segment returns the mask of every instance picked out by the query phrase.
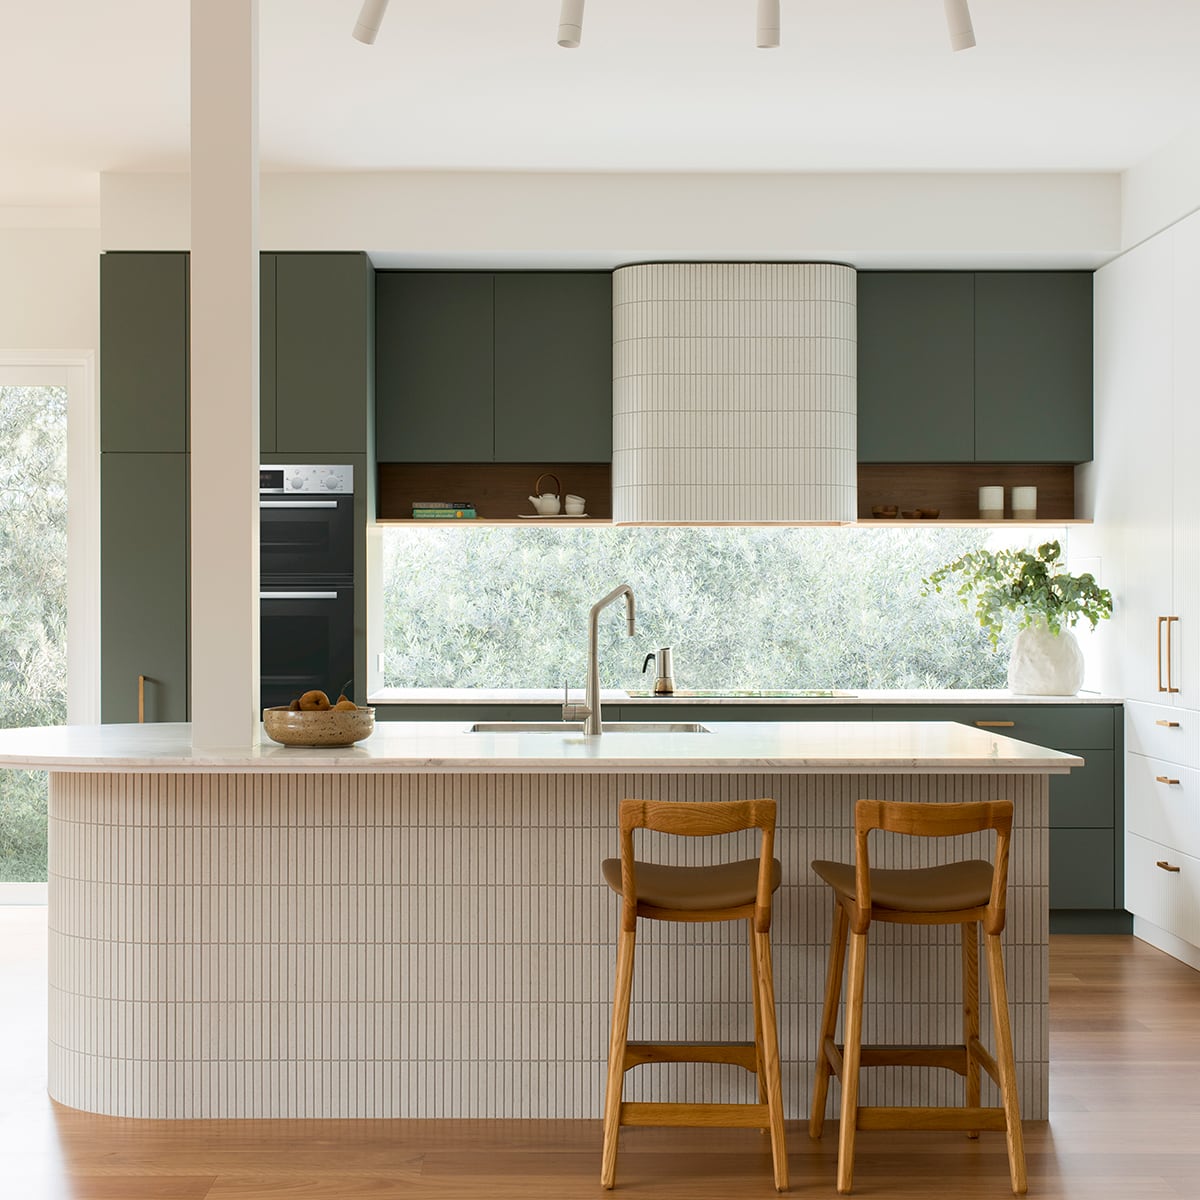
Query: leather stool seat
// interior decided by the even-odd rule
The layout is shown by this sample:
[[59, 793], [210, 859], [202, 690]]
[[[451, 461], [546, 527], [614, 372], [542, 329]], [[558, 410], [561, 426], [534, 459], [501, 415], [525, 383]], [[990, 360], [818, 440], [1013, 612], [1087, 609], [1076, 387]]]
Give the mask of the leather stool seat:
[[[689, 912], [733, 908], [754, 903], [758, 885], [759, 859], [746, 860], [705, 866], [676, 866], [634, 861], [634, 871], [639, 902], [655, 907]], [[602, 861], [602, 873], [609, 887], [619, 895], [622, 891], [621, 860], [615, 858]], [[778, 859], [772, 859], [772, 891], [779, 889], [783, 870]]]
[[[874, 868], [869, 871], [871, 902], [875, 908], [912, 913], [940, 913], [980, 907], [988, 904], [993, 880], [993, 864], [980, 860], [968, 860], [934, 867], [898, 870]], [[820, 860], [812, 863], [812, 870], [835, 890], [838, 896], [853, 902], [856, 888], [854, 865]]]

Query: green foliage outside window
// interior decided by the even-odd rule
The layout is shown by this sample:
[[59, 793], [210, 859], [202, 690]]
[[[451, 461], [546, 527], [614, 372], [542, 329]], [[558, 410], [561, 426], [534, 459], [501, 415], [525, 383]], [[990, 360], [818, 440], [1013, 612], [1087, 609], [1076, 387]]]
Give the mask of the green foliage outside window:
[[[0, 727], [61, 724], [66, 718], [66, 390], [58, 387], [0, 387]], [[44, 773], [0, 771], [0, 882], [46, 880], [46, 778]]]
[[1007, 658], [993, 653], [987, 634], [950, 594], [921, 597], [921, 581], [942, 563], [985, 545], [1000, 545], [1009, 533], [975, 528], [739, 528], [481, 527], [427, 529], [397, 526], [384, 531], [385, 684], [398, 687], [559, 688], [567, 678], [580, 689], [585, 677], [587, 613], [590, 605], [621, 581], [632, 585], [637, 599], [638, 633], [632, 641], [625, 636], [622, 605], [601, 615], [601, 686], [636, 690], [654, 686], [640, 671], [645, 653], [660, 646], [673, 645], [676, 685], [682, 689], [747, 689], [1004, 688]]

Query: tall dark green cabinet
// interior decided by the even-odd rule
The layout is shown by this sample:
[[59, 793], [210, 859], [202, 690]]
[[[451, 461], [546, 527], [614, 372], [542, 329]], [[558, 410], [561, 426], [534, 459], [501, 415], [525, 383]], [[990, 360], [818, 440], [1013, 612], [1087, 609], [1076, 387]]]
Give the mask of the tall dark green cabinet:
[[104, 722], [129, 722], [138, 720], [139, 676], [143, 679], [146, 720], [179, 722], [188, 718], [188, 499], [187, 470], [188, 372], [188, 258], [184, 253], [120, 253], [101, 257], [101, 624], [101, 703]]
[[[101, 256], [101, 689], [103, 722], [137, 721], [139, 677], [143, 677], [146, 721], [183, 721], [189, 718], [188, 253], [120, 252]], [[354, 467], [356, 494], [356, 676], [365, 695], [365, 529], [372, 491], [374, 272], [365, 253], [266, 253], [261, 256], [260, 433], [263, 462], [348, 462]]]

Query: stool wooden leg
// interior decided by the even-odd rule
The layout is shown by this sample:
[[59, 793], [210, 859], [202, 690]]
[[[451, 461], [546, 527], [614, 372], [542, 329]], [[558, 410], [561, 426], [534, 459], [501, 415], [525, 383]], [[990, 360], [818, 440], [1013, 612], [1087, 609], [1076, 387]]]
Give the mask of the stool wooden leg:
[[[973, 1040], [979, 1037], [979, 973], [978, 926], [974, 921], [961, 925], [962, 963], [962, 1036], [967, 1058], [966, 1069], [964, 1107], [977, 1109], [980, 1105], [980, 1064], [971, 1051]], [[968, 1131], [968, 1137], [974, 1139], [979, 1138], [979, 1130]]]
[[770, 1125], [775, 1184], [777, 1191], [785, 1191], [788, 1187], [788, 1164], [784, 1125], [777, 1023], [770, 943], [767, 931], [753, 934], [762, 1027], [763, 1073], [765, 1077]]
[[619, 934], [606, 1090], [601, 1184], [609, 1190], [614, 1186], [629, 1017], [636, 932], [622, 930]]
[[989, 988], [995, 1038], [996, 1059], [1006, 1120], [1006, 1132], [1011, 1184], [1014, 1194], [1024, 1194], [1027, 1190], [1027, 1178], [1022, 1126], [1019, 1109], [1012, 1037], [1000, 936], [988, 933], [985, 937], [988, 966]]
[[841, 1080], [842, 1094], [839, 1139], [837, 1189], [839, 1193], [849, 1194], [852, 1187], [861, 1051], [867, 934], [854, 932], [849, 935], [849, 974], [846, 1000], [845, 1039]]
[[764, 1069], [763, 1034], [760, 991], [753, 919], [749, 919], [747, 923], [749, 939], [749, 962], [754, 1025], [755, 1055], [757, 1078], [758, 1103], [766, 1104], [768, 1100]]
[[835, 1037], [844, 971], [848, 918], [842, 906], [835, 898], [822, 1020], [816, 1047], [813, 1096], [810, 1112], [810, 1137], [817, 1140], [822, 1136], [827, 1100], [828, 1089], [832, 1068], [825, 1052], [825, 1042]]

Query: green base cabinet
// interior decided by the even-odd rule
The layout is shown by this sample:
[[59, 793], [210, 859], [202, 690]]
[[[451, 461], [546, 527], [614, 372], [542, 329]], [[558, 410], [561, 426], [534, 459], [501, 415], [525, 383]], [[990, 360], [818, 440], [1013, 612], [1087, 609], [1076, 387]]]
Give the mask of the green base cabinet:
[[137, 722], [139, 676], [144, 676], [145, 718], [147, 722], [184, 721], [189, 718], [188, 625], [188, 456], [181, 453], [103, 453], [101, 461], [101, 720], [106, 723]]

